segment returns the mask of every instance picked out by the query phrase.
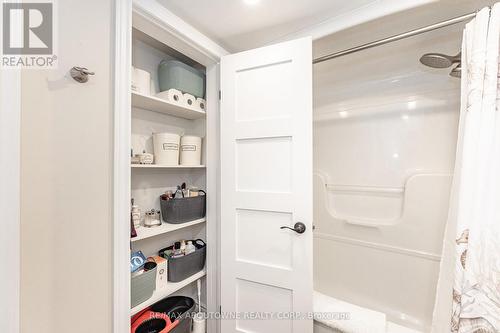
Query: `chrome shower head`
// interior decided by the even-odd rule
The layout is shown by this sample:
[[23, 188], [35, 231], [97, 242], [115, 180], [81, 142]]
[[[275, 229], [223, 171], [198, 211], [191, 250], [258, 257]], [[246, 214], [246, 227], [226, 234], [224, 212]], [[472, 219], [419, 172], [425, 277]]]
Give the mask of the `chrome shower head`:
[[429, 67], [436, 68], [447, 68], [451, 66], [455, 63], [456, 63], [460, 62], [461, 58], [461, 53], [455, 56], [449, 56], [444, 54], [436, 53], [428, 53], [424, 55], [420, 58], [420, 62], [425, 65]]
[[459, 64], [454, 68], [452, 70], [450, 73], [450, 76], [457, 78], [461, 78], [461, 71], [462, 73], [461, 63], [457, 63]]

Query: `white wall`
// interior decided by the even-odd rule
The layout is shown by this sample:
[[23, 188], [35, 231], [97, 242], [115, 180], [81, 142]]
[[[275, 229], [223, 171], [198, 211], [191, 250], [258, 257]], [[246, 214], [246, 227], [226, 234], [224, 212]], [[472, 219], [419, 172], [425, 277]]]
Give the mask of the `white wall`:
[[[112, 331], [112, 196], [113, 135], [112, 120], [111, 39], [113, 19], [112, 0], [92, 0], [86, 1], [67, 0], [58, 2], [59, 17], [59, 68], [55, 70], [25, 70], [22, 77], [21, 222], [21, 333], [37, 332], [44, 333], [62, 332], [85, 333], [91, 332], [108, 333]], [[84, 66], [97, 73], [86, 85], [77, 83], [67, 75], [71, 66]]]
[[11, 70], [0, 70], [0, 185], [0, 210], [2, 214], [2, 231], [0, 235], [0, 252], [5, 254], [2, 261], [3, 273], [0, 279], [0, 295], [2, 295], [0, 303], [0, 332], [19, 332], [19, 318], [20, 256], [19, 252], [20, 244], [20, 228], [19, 224], [20, 214], [20, 137], [19, 129], [20, 125], [20, 83], [20, 72]]
[[[420, 56], [427, 52], [441, 52], [454, 55], [460, 50], [462, 26], [455, 26], [323, 63], [314, 66], [315, 120], [314, 126], [315, 210], [315, 289], [347, 301], [388, 313], [389, 319], [426, 331], [431, 319], [443, 232], [446, 220], [450, 184], [455, 154], [460, 96], [460, 80], [448, 76], [449, 70], [435, 70], [426, 68], [419, 63]], [[336, 41], [353, 40], [347, 37], [367, 34], [378, 26], [366, 25], [316, 43], [316, 51], [321, 54]], [[345, 44], [336, 44], [334, 48], [341, 49]]]

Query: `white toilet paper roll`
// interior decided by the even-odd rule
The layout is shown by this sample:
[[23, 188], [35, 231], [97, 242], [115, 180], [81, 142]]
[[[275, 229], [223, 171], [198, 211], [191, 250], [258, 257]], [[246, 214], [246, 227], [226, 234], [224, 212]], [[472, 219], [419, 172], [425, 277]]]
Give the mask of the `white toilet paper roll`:
[[205, 333], [206, 331], [206, 321], [205, 317], [203, 313], [199, 312], [193, 318], [193, 328], [192, 333]]
[[183, 105], [190, 107], [195, 107], [195, 103], [196, 99], [193, 95], [186, 93], [184, 93], [183, 96]]
[[204, 99], [200, 98], [196, 98], [195, 104], [195, 108], [200, 109], [198, 110], [205, 111], [206, 109], [206, 101]]
[[173, 103], [182, 103], [183, 97], [183, 96], [182, 92], [176, 89], [171, 89], [164, 91], [157, 94], [155, 96], [159, 98], [167, 101]]

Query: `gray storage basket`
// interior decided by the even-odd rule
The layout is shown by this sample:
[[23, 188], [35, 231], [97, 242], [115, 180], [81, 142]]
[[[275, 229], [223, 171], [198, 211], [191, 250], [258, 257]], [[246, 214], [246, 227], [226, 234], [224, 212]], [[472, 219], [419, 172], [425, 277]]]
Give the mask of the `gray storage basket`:
[[[200, 195], [196, 197], [190, 197], [167, 200], [160, 199], [161, 211], [162, 218], [166, 223], [177, 224], [183, 223], [203, 218], [206, 214], [206, 195]], [[205, 193], [203, 190], [199, 192]]]
[[158, 67], [158, 74], [160, 91], [165, 91], [171, 89], [177, 89], [184, 93], [188, 93], [195, 96], [195, 97], [204, 98], [205, 94], [205, 74], [198, 70], [188, 65], [176, 60], [163, 60]]
[[196, 248], [195, 252], [182, 256], [183, 257], [174, 258], [167, 256], [165, 252], [168, 250], [172, 250], [173, 246], [163, 249], [159, 251], [159, 255], [167, 259], [167, 263], [168, 267], [167, 271], [168, 273], [168, 281], [173, 282], [178, 282], [183, 280], [195, 274], [203, 269], [205, 265], [206, 257], [206, 245], [204, 241], [199, 239], [195, 242], [193, 239], [193, 244], [199, 241], [203, 242], [204, 245]]
[[157, 266], [151, 270], [138, 275], [131, 278], [131, 302], [132, 308], [147, 300], [152, 296], [155, 290], [156, 284], [156, 278]]

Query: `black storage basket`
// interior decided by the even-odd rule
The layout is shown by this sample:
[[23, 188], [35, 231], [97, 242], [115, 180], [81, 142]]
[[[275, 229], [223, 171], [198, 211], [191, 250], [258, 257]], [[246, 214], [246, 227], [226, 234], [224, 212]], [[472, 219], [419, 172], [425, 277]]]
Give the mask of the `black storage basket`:
[[[195, 240], [197, 241], [192, 241], [196, 248], [196, 250], [190, 254], [175, 258], [167, 256], [166, 252], [169, 250], [173, 250], [173, 246], [168, 247], [163, 249], [159, 251], [159, 255], [167, 259], [168, 273], [168, 281], [174, 282], [178, 282], [183, 280], [191, 276], [200, 271], [204, 268], [206, 259], [206, 245], [204, 241], [200, 239]], [[201, 243], [202, 245], [198, 244]]]
[[193, 299], [188, 297], [182, 296], [173, 296], [164, 299], [152, 305], [151, 310], [155, 312], [167, 314], [172, 321], [179, 320], [179, 323], [168, 333], [190, 333], [192, 324], [191, 324], [193, 315], [195, 308], [195, 303]]
[[196, 197], [176, 198], [169, 200], [164, 200], [160, 198], [161, 212], [163, 220], [167, 223], [178, 224], [187, 222], [203, 218], [206, 214], [206, 195], [204, 191], [199, 191], [205, 195], [200, 195]]

